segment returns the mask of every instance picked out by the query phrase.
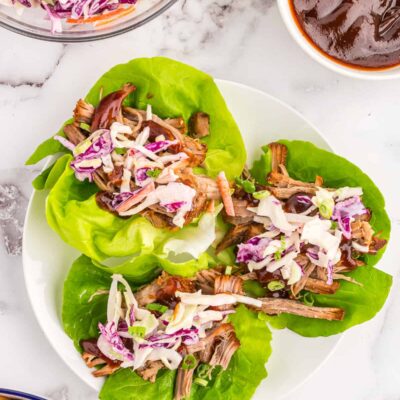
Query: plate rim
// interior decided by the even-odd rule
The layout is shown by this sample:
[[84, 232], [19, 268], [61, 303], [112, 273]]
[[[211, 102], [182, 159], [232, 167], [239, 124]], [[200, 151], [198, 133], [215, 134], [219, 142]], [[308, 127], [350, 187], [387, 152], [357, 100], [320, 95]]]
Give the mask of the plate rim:
[[[22, 243], [22, 258], [24, 282], [30, 304], [37, 322], [46, 339], [56, 354], [62, 361], [76, 376], [90, 388], [98, 393], [99, 391], [89, 384], [85, 378], [81, 376], [63, 356], [44, 327], [39, 308], [35, 302], [31, 284], [28, 279], [28, 255], [26, 251], [27, 233], [27, 223], [32, 211], [32, 206], [37, 190], [33, 189], [32, 193], [29, 200], [24, 220], [23, 236]], [[264, 91], [242, 83], [224, 79], [219, 79], [215, 78], [214, 81], [220, 90], [220, 85], [228, 87], [233, 86], [264, 96], [288, 110], [302, 120], [314, 130], [326, 143], [330, 151], [336, 154], [334, 148], [324, 134], [306, 117], [302, 113], [286, 102]], [[323, 367], [336, 351], [347, 332], [343, 332], [336, 335], [337, 339], [333, 346], [323, 360], [300, 382], [295, 385], [278, 398], [283, 399], [287, 397], [306, 383]], [[46, 169], [56, 156], [52, 156], [45, 162], [42, 170]], [[272, 328], [272, 332], [280, 330]]]
[[29, 393], [11, 389], [1, 388], [0, 389], [0, 395], [15, 396], [19, 396], [17, 397], [12, 397], [9, 399], [14, 399], [19, 400], [17, 399], [36, 400], [46, 400], [45, 398], [34, 394], [29, 394]]

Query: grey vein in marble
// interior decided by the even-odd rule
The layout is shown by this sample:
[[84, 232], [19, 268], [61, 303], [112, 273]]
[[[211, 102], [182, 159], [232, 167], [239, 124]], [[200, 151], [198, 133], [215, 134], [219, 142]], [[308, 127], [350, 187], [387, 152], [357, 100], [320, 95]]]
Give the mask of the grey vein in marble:
[[[204, 0], [200, 3], [195, 1], [185, 0], [179, 4], [181, 13], [174, 10], [163, 16], [163, 40], [160, 46], [163, 55], [174, 57], [190, 56], [200, 68], [205, 60], [203, 56], [206, 51], [211, 62], [205, 67], [213, 73], [214, 67], [213, 62], [229, 65], [240, 55], [241, 49], [245, 47], [247, 39], [269, 11], [273, 4], [274, 0], [253, 0], [244, 2], [240, 0]], [[217, 57], [221, 46], [229, 47], [229, 59]], [[228, 34], [230, 41], [224, 40]]]
[[[8, 32], [3, 33], [4, 42], [8, 41], [14, 45], [1, 48], [0, 79], [0, 85], [10, 86], [17, 89], [21, 87], [28, 86], [35, 88], [41, 88], [52, 75], [64, 56], [67, 45], [42, 42], [38, 41], [33, 42], [27, 38], [21, 38], [21, 41], [15, 42], [15, 34]], [[50, 59], [43, 57], [43, 53], [50, 47], [57, 50]]]
[[[0, 159], [0, 213], [7, 216], [0, 223], [0, 339], [0, 352], [7, 361], [7, 368], [0, 364], [0, 385], [38, 393], [54, 400], [94, 400], [98, 396], [67, 368], [48, 343], [33, 314], [24, 285], [21, 257], [7, 254], [2, 234], [9, 229], [8, 252], [20, 252], [20, 235], [23, 210], [31, 191], [30, 182], [36, 172], [22, 168], [25, 159], [41, 141], [53, 134], [70, 114], [76, 100], [89, 89], [95, 79], [114, 65], [135, 57], [166, 55], [196, 66], [220, 78], [229, 79], [253, 86], [286, 101], [299, 110], [322, 130], [337, 152], [353, 161], [369, 174], [383, 191], [393, 225], [392, 241], [380, 265], [399, 279], [398, 246], [400, 235], [400, 221], [398, 173], [400, 169], [400, 139], [398, 126], [400, 81], [380, 82], [356, 81], [337, 75], [314, 62], [293, 41], [284, 27], [273, 0], [181, 0], [162, 16], [137, 30], [106, 41], [64, 47], [58, 44], [35, 41], [0, 30], [0, 93], [0, 136], [6, 149]], [[319, 400], [322, 392], [325, 400], [400, 400], [400, 349], [398, 345], [400, 309], [398, 285], [393, 288], [393, 295], [384, 319], [384, 311], [371, 321], [348, 332], [332, 356], [308, 382], [288, 396], [284, 400]], [[19, 190], [23, 199], [17, 207], [8, 204]]]

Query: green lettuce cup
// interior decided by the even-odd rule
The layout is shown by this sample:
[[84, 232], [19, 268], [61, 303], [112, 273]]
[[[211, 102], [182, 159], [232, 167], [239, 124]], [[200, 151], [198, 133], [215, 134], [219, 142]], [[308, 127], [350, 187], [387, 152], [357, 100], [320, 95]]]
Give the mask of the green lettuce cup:
[[[257, 313], [251, 311], [242, 305], [236, 309], [236, 313], [229, 315], [229, 321], [233, 324], [240, 346], [232, 358], [226, 371], [220, 371], [214, 375], [206, 387], [193, 384], [190, 399], [250, 400], [261, 381], [267, 377], [265, 365], [271, 353], [271, 333], [264, 321], [259, 319]], [[99, 337], [98, 324], [106, 321], [108, 293], [111, 282], [111, 274], [94, 267], [90, 259], [85, 256], [81, 256], [74, 262], [64, 283], [62, 313], [62, 319], [65, 332], [73, 340], [78, 351], [82, 351], [79, 344], [81, 340]], [[130, 369], [119, 369], [107, 378], [98, 396], [103, 400], [126, 400], [159, 399], [172, 400], [174, 396], [174, 387], [176, 372], [164, 369], [159, 372], [155, 383], [147, 382]], [[133, 291], [139, 282], [143, 284], [143, 280], [129, 279]]]
[[[216, 258], [206, 252], [209, 242], [200, 247], [190, 240], [193, 235], [203, 237], [213, 235], [214, 228], [217, 223], [217, 213], [213, 214], [213, 219], [206, 224], [197, 219], [191, 224], [176, 232], [155, 227], [143, 217], [137, 215], [124, 219], [116, 216], [100, 208], [96, 203], [97, 186], [86, 181], [82, 182], [76, 179], [70, 165], [72, 157], [58, 141], [50, 138], [39, 146], [28, 160], [27, 165], [34, 164], [51, 155], [58, 157], [54, 163], [32, 182], [37, 190], [49, 190], [46, 206], [46, 214], [49, 225], [67, 243], [105, 267], [120, 265], [123, 269], [128, 265], [134, 270], [148, 264], [150, 259], [154, 268], [166, 266], [187, 267], [187, 274], [216, 263]], [[224, 101], [213, 79], [208, 75], [187, 65], [165, 58], [158, 57], [137, 59], [115, 67], [101, 77], [85, 98], [87, 102], [96, 106], [101, 97], [120, 88], [124, 83], [131, 82], [137, 87], [135, 92], [129, 95], [124, 104], [142, 109], [150, 104], [154, 113], [163, 118], [183, 117], [186, 123], [192, 114], [199, 111], [206, 113], [210, 116], [210, 134], [201, 140], [208, 145], [204, 167], [199, 172], [214, 177], [229, 164], [228, 178], [235, 176], [243, 169], [246, 157], [244, 145], [238, 128]], [[180, 252], [174, 247], [177, 243], [175, 239], [182, 241], [189, 237], [188, 246], [179, 245]], [[57, 135], [64, 136], [62, 128]], [[183, 247], [189, 251], [182, 252]]]
[[[345, 274], [360, 284], [345, 281], [341, 281], [340, 288], [336, 293], [327, 295], [307, 292], [306, 299], [315, 306], [326, 307], [338, 307], [346, 311], [343, 321], [332, 321], [313, 319], [287, 314], [283, 314], [269, 319], [271, 326], [278, 328], [288, 328], [301, 335], [309, 337], [328, 336], [340, 333], [353, 326], [360, 324], [373, 318], [383, 306], [388, 296], [392, 283], [392, 276], [380, 270], [375, 267], [385, 251], [385, 247], [374, 254], [367, 254], [363, 256], [364, 266]], [[287, 171], [292, 178], [305, 182], [314, 182], [316, 175], [323, 178], [325, 187], [338, 188], [347, 186], [352, 187], [361, 187], [363, 191], [363, 202], [372, 212], [370, 223], [373, 229], [382, 239], [389, 240], [391, 227], [390, 220], [386, 212], [384, 197], [371, 179], [356, 166], [349, 161], [333, 153], [318, 148], [309, 142], [282, 140], [278, 142], [287, 146]], [[264, 146], [261, 158], [254, 162], [251, 172], [252, 176], [261, 184], [267, 184], [267, 176], [271, 169], [271, 152], [268, 146]]]

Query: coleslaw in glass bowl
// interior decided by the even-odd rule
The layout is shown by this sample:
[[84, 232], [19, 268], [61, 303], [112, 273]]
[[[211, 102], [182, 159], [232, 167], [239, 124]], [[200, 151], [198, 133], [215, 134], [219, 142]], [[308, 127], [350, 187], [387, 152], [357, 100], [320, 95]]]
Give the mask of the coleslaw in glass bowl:
[[20, 34], [42, 40], [67, 43], [92, 41], [112, 37], [132, 30], [146, 23], [161, 14], [178, 0], [0, 0], [0, 26]]

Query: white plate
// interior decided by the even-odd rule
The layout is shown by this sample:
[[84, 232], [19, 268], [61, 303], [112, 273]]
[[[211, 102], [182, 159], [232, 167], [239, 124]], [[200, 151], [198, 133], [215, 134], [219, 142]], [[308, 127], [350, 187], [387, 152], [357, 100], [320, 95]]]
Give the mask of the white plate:
[[[61, 317], [62, 287], [65, 277], [74, 259], [79, 255], [77, 251], [66, 245], [47, 225], [45, 215], [45, 204], [46, 192], [34, 192], [29, 205], [24, 228], [23, 261], [26, 285], [32, 306], [39, 323], [52, 346], [69, 367], [83, 380], [96, 391], [100, 389], [102, 381], [93, 377], [62, 328]], [[239, 126], [245, 141], [250, 162], [260, 154], [260, 146], [281, 138], [309, 140], [321, 148], [332, 149], [319, 132], [297, 112], [280, 101], [264, 93], [246, 86], [226, 81], [217, 81], [218, 85], [231, 111]], [[267, 365], [269, 377], [259, 387], [254, 399], [264, 399], [275, 400], [280, 399], [300, 385], [315, 372], [333, 351], [341, 336], [309, 339], [304, 338], [286, 330], [273, 332], [272, 355]]]

